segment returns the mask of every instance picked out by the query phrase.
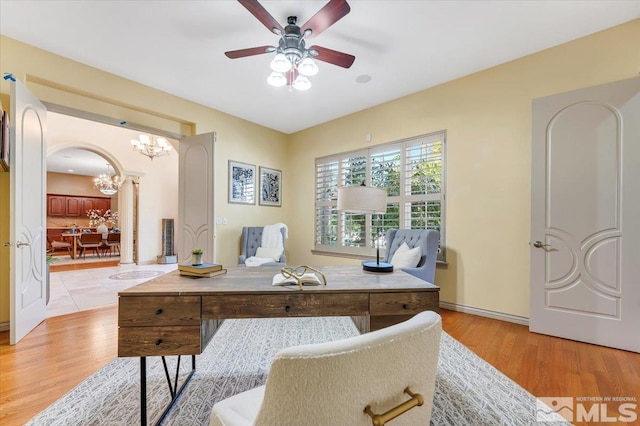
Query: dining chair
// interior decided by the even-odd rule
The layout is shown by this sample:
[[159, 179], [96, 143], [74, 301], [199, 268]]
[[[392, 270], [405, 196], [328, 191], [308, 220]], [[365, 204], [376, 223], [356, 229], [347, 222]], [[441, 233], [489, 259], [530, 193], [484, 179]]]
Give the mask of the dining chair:
[[80, 251], [79, 255], [86, 259], [86, 253], [87, 249], [93, 249], [97, 257], [100, 257], [100, 248], [102, 245], [102, 234], [94, 233], [82, 233], [78, 240], [78, 246], [80, 247]]
[[120, 256], [120, 248], [121, 234], [119, 233], [110, 233], [107, 235], [107, 239], [105, 244], [102, 248], [106, 251], [108, 249], [109, 253], [110, 258], [112, 254], [112, 247]]
[[59, 248], [64, 248], [68, 250], [70, 256], [72, 256], [72, 246], [70, 243], [66, 242], [53, 240], [50, 236], [47, 236], [47, 241], [49, 245], [52, 252], [56, 252], [54, 251]]

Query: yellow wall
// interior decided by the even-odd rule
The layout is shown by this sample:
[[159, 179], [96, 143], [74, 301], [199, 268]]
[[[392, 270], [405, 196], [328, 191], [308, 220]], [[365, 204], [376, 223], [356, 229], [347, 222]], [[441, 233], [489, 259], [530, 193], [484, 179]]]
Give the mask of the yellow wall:
[[[446, 222], [448, 267], [437, 269], [436, 282], [441, 288], [442, 301], [527, 317], [529, 313], [529, 277], [531, 125], [531, 101], [535, 98], [633, 77], [640, 71], [640, 19], [629, 23], [553, 48], [294, 134], [290, 141], [289, 188], [296, 196], [299, 205], [314, 205], [314, 158], [367, 146], [365, 134], [372, 133], [372, 145], [442, 130], [447, 130], [447, 179]], [[303, 209], [295, 223], [291, 223], [289, 248], [293, 263], [324, 265], [337, 263], [337, 257], [312, 256], [314, 220], [313, 209]]]

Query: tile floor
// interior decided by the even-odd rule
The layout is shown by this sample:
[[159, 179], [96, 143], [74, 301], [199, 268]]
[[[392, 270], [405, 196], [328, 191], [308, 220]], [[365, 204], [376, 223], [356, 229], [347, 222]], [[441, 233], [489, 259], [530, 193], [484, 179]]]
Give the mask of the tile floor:
[[177, 269], [177, 264], [160, 264], [140, 265], [131, 264], [114, 267], [96, 268], [50, 273], [50, 298], [46, 311], [46, 316], [51, 317], [99, 307], [117, 303], [117, 296], [118, 292], [163, 274]]

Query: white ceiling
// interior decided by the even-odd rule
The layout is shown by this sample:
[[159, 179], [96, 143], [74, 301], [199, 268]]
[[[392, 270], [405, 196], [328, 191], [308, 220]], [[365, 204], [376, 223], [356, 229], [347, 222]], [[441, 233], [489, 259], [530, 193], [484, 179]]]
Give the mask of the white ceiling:
[[[103, 157], [88, 150], [73, 148], [67, 148], [48, 155], [47, 160], [47, 171], [61, 173], [94, 176], [107, 172], [107, 167], [108, 161]], [[114, 168], [109, 169], [110, 174], [114, 174]]]
[[[139, 1], [2, 1], [0, 5], [0, 33], [57, 54], [286, 133], [291, 133], [437, 85], [640, 17], [640, 1], [484, 1], [381, 1], [350, 0], [351, 12], [313, 40], [313, 44], [356, 55], [355, 65], [347, 69], [320, 62], [320, 73], [311, 79], [313, 86], [307, 93], [271, 87], [266, 83], [272, 54], [232, 60], [224, 56], [224, 51], [277, 44], [277, 38], [236, 1], [145, 0]], [[298, 16], [298, 24], [304, 23], [324, 5], [326, 1], [262, 1], [263, 6], [282, 24], [290, 14]], [[357, 83], [359, 76], [371, 76], [369, 83]]]

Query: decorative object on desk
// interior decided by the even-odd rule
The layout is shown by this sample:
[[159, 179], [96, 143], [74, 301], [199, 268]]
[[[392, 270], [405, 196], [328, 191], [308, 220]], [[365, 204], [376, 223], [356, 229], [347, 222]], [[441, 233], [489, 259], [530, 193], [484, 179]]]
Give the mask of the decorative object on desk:
[[203, 254], [202, 250], [198, 248], [192, 250], [192, 265], [194, 266], [198, 266], [203, 264], [202, 260]]
[[228, 193], [228, 203], [251, 204], [255, 204], [256, 166], [254, 165], [242, 163], [230, 160], [229, 162]]
[[188, 264], [179, 264], [177, 269], [181, 272], [186, 271], [184, 272], [199, 273], [206, 273], [219, 271], [223, 269], [223, 267], [221, 264], [207, 263], [202, 263], [198, 265]]
[[222, 269], [217, 271], [211, 272], [198, 273], [185, 271], [179, 271], [180, 275], [185, 276], [201, 278], [211, 278], [216, 276], [225, 274], [227, 273], [227, 269]]
[[102, 210], [98, 209], [89, 209], [87, 212], [87, 217], [89, 217], [89, 226], [93, 227], [97, 226], [101, 224], [108, 224], [113, 226], [117, 225], [119, 218], [119, 212], [113, 212], [109, 209], [106, 210], [103, 215]]
[[134, 139], [130, 141], [134, 151], [139, 152], [139, 153], [148, 157], [152, 160], [157, 157], [168, 155], [172, 149], [170, 144], [165, 137], [151, 137], [147, 135], [141, 134], [138, 140]]
[[282, 202], [282, 171], [268, 168], [260, 166], [260, 192], [259, 205], [274, 206], [280, 207]]
[[303, 285], [325, 285], [327, 284], [325, 275], [320, 271], [314, 268], [304, 265], [293, 267], [284, 267], [281, 269], [281, 273], [275, 275], [272, 281], [272, 285], [298, 285], [301, 291], [303, 289]]
[[112, 195], [116, 194], [121, 187], [125, 179], [121, 176], [115, 176], [110, 173], [110, 169], [111, 165], [107, 162], [107, 170], [105, 174], [102, 174], [95, 178], [94, 179], [94, 188], [99, 190], [102, 193], [106, 195]]
[[[387, 205], [387, 192], [385, 188], [369, 187], [363, 184], [361, 185], [342, 186], [338, 188], [338, 192], [337, 209], [346, 213], [365, 214], [382, 214], [386, 213]], [[393, 272], [393, 265], [385, 262], [380, 262], [380, 253], [379, 246], [380, 230], [379, 225], [376, 234], [376, 261], [367, 261], [363, 262], [363, 270], [371, 272]], [[378, 216], [378, 222], [381, 220]]]
[[203, 263], [199, 265], [187, 264], [182, 264], [178, 265], [178, 270], [180, 275], [187, 276], [204, 278], [208, 278], [224, 274], [228, 271], [219, 264], [207, 263]]

